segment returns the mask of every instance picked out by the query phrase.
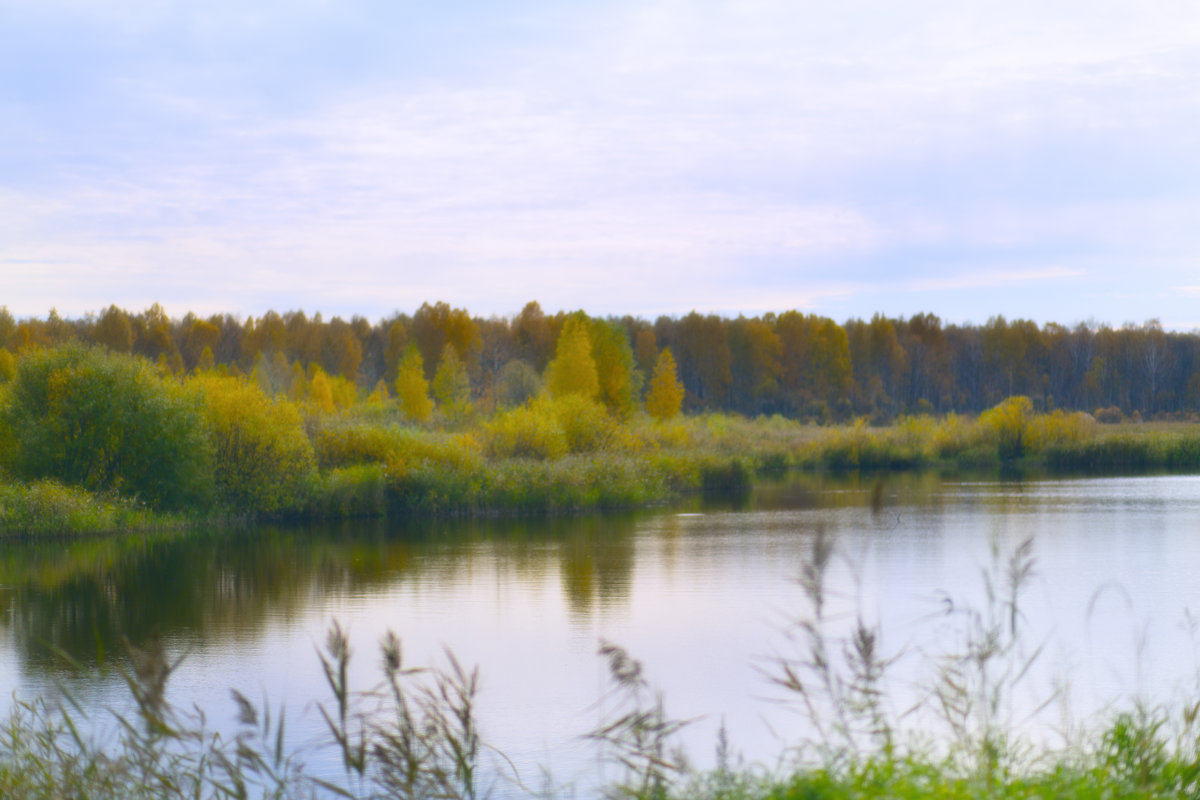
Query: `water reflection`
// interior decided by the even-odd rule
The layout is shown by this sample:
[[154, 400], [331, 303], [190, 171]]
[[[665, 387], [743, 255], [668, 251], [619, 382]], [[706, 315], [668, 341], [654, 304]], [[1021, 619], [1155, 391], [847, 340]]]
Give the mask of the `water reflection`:
[[262, 634], [266, 625], [296, 616], [332, 597], [370, 595], [412, 580], [438, 580], [470, 568], [476, 559], [496, 560], [528, 583], [561, 574], [562, 591], [572, 614], [584, 616], [628, 602], [634, 562], [634, 516], [562, 520], [442, 522], [401, 524], [373, 521], [314, 527], [278, 527], [128, 539], [20, 544], [7, 547], [0, 556], [0, 610], [7, 621], [7, 643], [18, 655], [25, 671], [45, 674], [64, 668], [60, 652], [87, 666], [120, 649], [124, 639], [138, 644], [154, 633], [177, 642], [251, 639]]
[[[883, 624], [886, 640], [931, 653], [944, 646], [936, 619], [939, 595], [979, 603], [979, 574], [993, 544], [1005, 550], [1032, 535], [1039, 567], [1028, 609], [1036, 641], [1050, 636], [1070, 651], [1077, 694], [1089, 693], [1102, 703], [1151, 683], [1151, 672], [1172, 679], [1196, 669], [1173, 627], [1186, 607], [1200, 608], [1192, 567], [1200, 558], [1194, 520], [1200, 516], [1200, 478], [1181, 476], [1074, 479], [922, 474], [802, 475], [761, 487], [736, 501], [700, 498], [683, 508], [601, 518], [351, 523], [312, 527], [275, 527], [132, 539], [7, 545], [0, 553], [0, 607], [5, 623], [0, 662], [14, 688], [36, 690], [63, 667], [57, 649], [90, 667], [120, 652], [123, 637], [138, 644], [157, 631], [175, 652], [192, 651], [178, 678], [176, 703], [223, 702], [229, 686], [303, 704], [325, 693], [313, 648], [334, 616], [348, 624], [359, 647], [362, 686], [374, 679], [374, 643], [388, 627], [401, 634], [411, 664], [433, 663], [447, 644], [468, 664], [480, 664], [495, 742], [512, 757], [582, 771], [594, 766], [576, 738], [594, 724], [595, 695], [604, 675], [594, 652], [601, 636], [629, 648], [665, 690], [673, 713], [695, 718], [693, 758], [711, 751], [716, 727], [725, 719], [734, 744], [753, 758], [772, 758], [798, 737], [794, 715], [764, 719], [762, 659], [782, 646], [779, 631], [803, 609], [795, 582], [816, 530], [835, 537], [839, 555], [831, 575], [835, 610], [850, 619], [857, 608]], [[1145, 630], [1147, 643], [1141, 654], [1129, 643]]]

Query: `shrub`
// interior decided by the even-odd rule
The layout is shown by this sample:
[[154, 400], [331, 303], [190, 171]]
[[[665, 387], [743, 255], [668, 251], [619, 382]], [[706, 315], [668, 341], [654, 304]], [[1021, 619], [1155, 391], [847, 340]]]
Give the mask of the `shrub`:
[[610, 416], [602, 404], [576, 393], [570, 393], [554, 399], [547, 408], [557, 421], [565, 437], [568, 450], [573, 453], [591, 452], [619, 448], [622, 440], [619, 423]]
[[559, 458], [567, 453], [567, 437], [555, 416], [549, 412], [545, 404], [535, 406], [522, 406], [499, 413], [483, 427], [488, 455], [501, 458], [518, 457], [529, 457], [543, 459]]
[[314, 516], [336, 518], [383, 516], [386, 511], [387, 470], [382, 464], [360, 464], [331, 470], [315, 479], [309, 494], [308, 512]]
[[212, 493], [212, 453], [199, 405], [176, 385], [160, 378], [145, 360], [96, 348], [69, 345], [61, 348], [36, 352], [22, 359], [9, 391], [9, 400], [0, 414], [0, 427], [8, 430], [0, 439], [8, 441], [6, 457], [14, 474], [30, 479], [51, 478], [91, 490], [113, 490], [140, 498], [156, 506], [175, 508], [202, 503]]
[[1059, 409], [1050, 414], [1038, 415], [1031, 420], [1028, 427], [1028, 438], [1027, 449], [1031, 452], [1039, 452], [1051, 446], [1079, 443], [1091, 438], [1095, 426], [1090, 416], [1079, 411], [1068, 414]]
[[1013, 396], [980, 415], [979, 424], [985, 438], [996, 446], [999, 457], [1004, 461], [1019, 458], [1025, 454], [1029, 444], [1028, 437], [1030, 423], [1033, 411], [1031, 399], [1024, 396]]
[[312, 440], [318, 464], [323, 469], [374, 463], [381, 464], [398, 463], [403, 460], [404, 446], [407, 438], [398, 427], [369, 424], [336, 422], [319, 426], [313, 433]]
[[6, 533], [32, 534], [43, 533], [69, 533], [74, 534], [105, 533], [145, 526], [154, 519], [149, 512], [127, 500], [100, 497], [83, 489], [67, 486], [52, 480], [40, 480], [27, 485], [0, 485], [0, 529]]
[[314, 451], [303, 426], [302, 414], [293, 403], [283, 398], [270, 398], [257, 384], [241, 379], [208, 375], [195, 378], [188, 384], [202, 400], [214, 447], [217, 489], [222, 500], [235, 510], [271, 514], [297, 508], [303, 498], [305, 488], [315, 468]]

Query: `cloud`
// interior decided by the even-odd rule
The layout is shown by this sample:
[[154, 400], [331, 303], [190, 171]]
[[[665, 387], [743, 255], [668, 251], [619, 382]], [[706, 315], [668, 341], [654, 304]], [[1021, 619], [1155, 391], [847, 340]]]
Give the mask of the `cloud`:
[[1060, 267], [1048, 267], [1040, 269], [1015, 269], [1003, 271], [984, 271], [944, 277], [898, 282], [897, 288], [904, 291], [915, 292], [938, 292], [955, 290], [989, 288], [1018, 285], [1020, 286], [1074, 278], [1084, 278], [1087, 274], [1085, 270]]
[[[126, 296], [226, 304], [231, 311], [285, 303], [373, 312], [443, 297], [482, 313], [512, 311], [532, 296], [562, 307], [765, 310], [785, 305], [865, 316], [900, 295], [933, 304], [985, 289], [978, 302], [1012, 302], [1023, 315], [1053, 313], [1053, 294], [1083, 276], [1107, 290], [1153, 283], [1156, 270], [1185, 281], [1200, 239], [1194, 229], [1200, 161], [1192, 140], [1200, 107], [1200, 7], [1180, 1], [1095, 5], [1018, 2], [970, 4], [754, 0], [700, 4], [681, 0], [572, 4], [571, 10], [522, 0], [499, 10], [468, 2], [439, 6], [367, 3], [215, 3], [191, 10], [156, 0], [115, 7], [65, 0], [52, 6], [0, 0], [18, 24], [7, 36], [29, 42], [13, 59], [58, 65], [0, 95], [0, 172], [0, 263], [12, 305], [66, 295], [95, 309]], [[92, 271], [9, 275], [21, 261], [56, 261]]]

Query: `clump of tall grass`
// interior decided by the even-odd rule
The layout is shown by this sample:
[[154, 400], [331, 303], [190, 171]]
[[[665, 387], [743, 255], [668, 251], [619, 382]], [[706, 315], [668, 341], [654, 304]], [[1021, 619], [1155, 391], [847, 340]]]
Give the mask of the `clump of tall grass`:
[[591, 510], [627, 509], [665, 501], [671, 496], [671, 485], [648, 461], [615, 454], [570, 455], [550, 462], [530, 459], [508, 459], [491, 463], [485, 468], [467, 472], [428, 465], [391, 477], [388, 492], [389, 513], [400, 515], [459, 515], [572, 513]]
[[[833, 606], [829, 577], [836, 555], [831, 539], [818, 530], [798, 578], [807, 605], [792, 630], [797, 651], [780, 657], [767, 668], [773, 680], [808, 716], [812, 732], [793, 758], [774, 771], [735, 763], [722, 725], [714, 770], [696, 774], [676, 744], [676, 736], [689, 722], [668, 715], [665, 700], [630, 652], [602, 640], [597, 654], [607, 662], [609, 682], [601, 700], [607, 714], [584, 737], [600, 747], [599, 758], [620, 768], [620, 777], [599, 789], [609, 798], [767, 800], [859, 797], [938, 798], [1193, 798], [1200, 794], [1200, 701], [1189, 701], [1179, 709], [1139, 705], [1116, 714], [1060, 751], [1022, 741], [1013, 698], [1041, 649], [1024, 643], [1023, 596], [1034, 572], [1032, 543], [1025, 541], [983, 570], [984, 603], [980, 607], [944, 602], [951, 641], [924, 662], [933, 668], [915, 709], [896, 708], [891, 667], [905, 651], [887, 652], [879, 624]], [[478, 668], [467, 668], [448, 651], [441, 666], [413, 667], [405, 663], [400, 639], [389, 631], [379, 644], [380, 684], [363, 690], [350, 684], [352, 652], [348, 637], [335, 622], [317, 653], [331, 698], [315, 705], [328, 735], [297, 750], [288, 739], [287, 711], [231, 693], [238, 720], [232, 733], [213, 731], [201, 709], [180, 710], [169, 701], [168, 682], [179, 663], [155, 636], [133, 648], [117, 668], [133, 700], [131, 713], [106, 711], [104, 719], [92, 719], [72, 699], [16, 701], [0, 731], [0, 796], [26, 798], [313, 798], [317, 797], [473, 800], [493, 796], [539, 796], [524, 786], [510, 761], [488, 745], [477, 711], [481, 684]], [[306, 769], [302, 754], [332, 754], [340, 766], [317, 776]]]
[[312, 437], [318, 463], [323, 469], [373, 463], [386, 465], [391, 472], [400, 472], [421, 464], [443, 465], [451, 469], [468, 470], [479, 468], [483, 460], [482, 450], [476, 437], [469, 433], [449, 433], [393, 424], [382, 427], [358, 421], [333, 417], [327, 420], [313, 432]]
[[1053, 445], [1047, 449], [1046, 460], [1049, 465], [1058, 468], [1083, 469], [1142, 469], [1153, 468], [1176, 469], [1200, 469], [1200, 432], [1152, 431], [1142, 433], [1122, 432], [1100, 434], [1088, 440], [1066, 442]]
[[610, 707], [609, 715], [586, 736], [601, 746], [602, 757], [608, 757], [622, 767], [623, 775], [620, 781], [608, 788], [606, 795], [610, 797], [665, 798], [672, 783], [686, 771], [687, 761], [681, 750], [672, 746], [675, 735], [687, 725], [690, 721], [672, 718], [667, 713], [662, 692], [651, 687], [644, 675], [642, 664], [620, 646], [602, 640], [598, 654], [607, 661], [611, 685], [604, 699]]
[[99, 495], [77, 487], [65, 485], [54, 480], [42, 480], [29, 483], [0, 483], [0, 530], [8, 534], [83, 534], [106, 533], [178, 524], [178, 517], [152, 512], [131, 499], [108, 495]]
[[387, 511], [388, 474], [385, 465], [368, 463], [328, 469], [314, 476], [307, 492], [307, 503], [304, 509], [305, 516], [316, 518], [341, 519], [385, 516]]

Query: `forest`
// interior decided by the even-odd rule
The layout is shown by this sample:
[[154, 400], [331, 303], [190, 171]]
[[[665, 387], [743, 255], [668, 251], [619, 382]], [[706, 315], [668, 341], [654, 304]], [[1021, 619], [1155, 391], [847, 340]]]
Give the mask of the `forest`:
[[[994, 316], [983, 325], [944, 324], [935, 314], [836, 321], [795, 310], [734, 319], [697, 313], [651, 321], [629, 316], [589, 320], [602, 378], [611, 383], [607, 405], [628, 410], [641, 402], [661, 351], [670, 349], [684, 390], [684, 412], [725, 411], [750, 416], [778, 414], [795, 419], [823, 423], [866, 417], [878, 424], [913, 413], [976, 413], [1012, 396], [1028, 396], [1037, 411], [1083, 410], [1102, 418], [1188, 418], [1200, 409], [1200, 334], [1165, 331], [1157, 321], [1113, 327], [1088, 321], [1067, 326]], [[330, 383], [334, 405], [345, 405], [373, 391], [393, 393], [405, 354], [415, 345], [426, 379], [432, 382], [448, 353], [461, 364], [472, 407], [485, 413], [522, 401], [539, 389], [566, 321], [583, 312], [547, 314], [533, 301], [514, 316], [481, 318], [440, 301], [372, 323], [361, 317], [325, 319], [296, 310], [241, 319], [228, 315], [168, 317], [158, 304], [136, 314], [113, 306], [96, 315], [68, 321], [52, 310], [45, 319], [17, 319], [0, 305], [0, 372], [13, 355], [70, 341], [96, 344], [156, 361], [163, 371], [179, 375], [218, 367], [234, 374], [252, 374], [273, 392], [300, 394], [318, 372]]]

